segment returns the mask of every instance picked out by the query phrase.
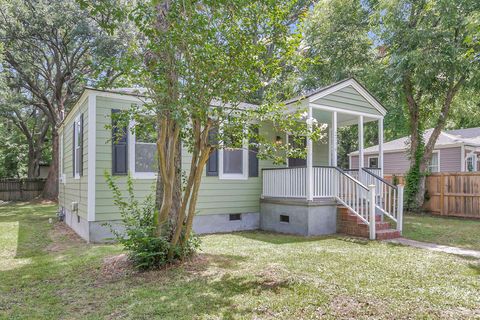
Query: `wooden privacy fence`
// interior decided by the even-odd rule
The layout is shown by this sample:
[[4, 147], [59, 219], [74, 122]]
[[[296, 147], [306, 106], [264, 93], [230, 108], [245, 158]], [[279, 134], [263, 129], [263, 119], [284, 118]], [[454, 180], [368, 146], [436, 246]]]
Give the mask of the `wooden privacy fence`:
[[[445, 173], [433, 173], [427, 176], [426, 181], [427, 198], [424, 205], [424, 210], [437, 215], [480, 219], [480, 172], [449, 172]], [[402, 185], [404, 182], [404, 176], [397, 176], [396, 180]], [[386, 175], [385, 178], [392, 182], [392, 175]]]
[[27, 201], [35, 198], [41, 195], [46, 179], [0, 179], [0, 200], [7, 201]]

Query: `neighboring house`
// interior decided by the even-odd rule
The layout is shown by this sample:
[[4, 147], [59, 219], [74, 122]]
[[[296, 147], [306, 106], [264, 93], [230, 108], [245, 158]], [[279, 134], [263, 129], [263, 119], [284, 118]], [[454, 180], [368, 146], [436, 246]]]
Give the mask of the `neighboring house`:
[[[429, 168], [430, 172], [457, 172], [480, 171], [480, 161], [477, 160], [480, 153], [480, 128], [469, 128], [456, 130], [442, 131], [436, 142]], [[383, 173], [389, 175], [403, 175], [408, 171], [410, 162], [408, 158], [408, 149], [409, 137], [403, 137], [383, 144], [384, 162]], [[379, 168], [378, 145], [363, 149], [365, 167], [375, 168]], [[350, 169], [358, 169], [359, 163], [359, 150], [349, 154]], [[424, 140], [427, 141], [432, 133], [433, 129], [428, 129], [424, 134]]]
[[[374, 213], [386, 214], [397, 222], [397, 230], [401, 229], [402, 206], [387, 206], [383, 200], [388, 192], [377, 194], [363, 183], [352, 178], [337, 167], [337, 128], [354, 124], [360, 125], [359, 145], [363, 145], [363, 123], [378, 121], [380, 142], [383, 138], [383, 121], [386, 111], [374, 97], [354, 79], [348, 79], [285, 102], [290, 110], [306, 110], [308, 115], [307, 122], [315, 120], [328, 126], [328, 141], [313, 141], [306, 139], [307, 159], [287, 159], [286, 165], [276, 166], [270, 161], [258, 160], [253, 150], [241, 149], [216, 150], [210, 158], [202, 180], [194, 225], [195, 233], [224, 232], [257, 229], [308, 235], [331, 234], [340, 231], [358, 231], [358, 235], [368, 235], [372, 238], [398, 235], [399, 231], [388, 231], [385, 224], [377, 226]], [[112, 113], [130, 108], [132, 104], [142, 104], [145, 98], [131, 91], [119, 90], [104, 91], [87, 88], [65, 119], [59, 129], [60, 148], [59, 181], [59, 208], [69, 226], [87, 241], [100, 242], [111, 235], [107, 222], [121, 229], [119, 212], [113, 201], [112, 192], [105, 181], [104, 172], [115, 175], [120, 186], [124, 191], [127, 172], [133, 177], [136, 197], [140, 200], [152, 192], [156, 179], [154, 167], [155, 155], [155, 142], [147, 138], [139, 139], [129, 129], [123, 138], [112, 142], [112, 131], [106, 127], [112, 123]], [[263, 123], [259, 132], [280, 143], [288, 143], [288, 135], [273, 130], [272, 124]], [[354, 215], [353, 219], [342, 219], [337, 222], [337, 205], [346, 206], [342, 213]], [[402, 197], [400, 188], [386, 186], [391, 192], [391, 197]], [[187, 151], [182, 150], [183, 164], [188, 167], [190, 156]], [[369, 175], [368, 185], [373, 180], [380, 188], [381, 181]]]

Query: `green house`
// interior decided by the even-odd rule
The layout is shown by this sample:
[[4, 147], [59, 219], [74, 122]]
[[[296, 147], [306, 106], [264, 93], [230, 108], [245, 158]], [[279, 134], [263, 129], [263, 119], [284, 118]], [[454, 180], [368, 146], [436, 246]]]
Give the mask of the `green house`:
[[[386, 111], [376, 99], [355, 79], [347, 79], [285, 102], [290, 109], [303, 108], [308, 115], [306, 121], [316, 121], [328, 126], [328, 141], [313, 141], [306, 139], [307, 159], [286, 159], [286, 165], [279, 166], [265, 160], [258, 160], [253, 152], [247, 149], [227, 150], [217, 150], [209, 161], [202, 180], [193, 231], [200, 233], [226, 232], [257, 229], [307, 235], [318, 235], [345, 232], [377, 238], [400, 235], [402, 222], [402, 187], [392, 185], [383, 179], [383, 121]], [[104, 176], [105, 170], [115, 176], [120, 186], [125, 188], [128, 173], [133, 177], [136, 196], [141, 199], [153, 191], [157, 174], [150, 169], [155, 158], [155, 142], [135, 137], [131, 131], [121, 139], [112, 142], [112, 130], [107, 128], [112, 121], [112, 113], [130, 108], [132, 104], [142, 105], [146, 98], [139, 91], [115, 89], [105, 90], [86, 88], [76, 104], [65, 118], [59, 130], [60, 143], [59, 188], [59, 210], [66, 223], [85, 240], [92, 242], [101, 242], [110, 237], [110, 229], [104, 225], [106, 221], [121, 230], [118, 208], [114, 204], [112, 195]], [[347, 171], [337, 168], [337, 129], [341, 126], [358, 125], [359, 165], [357, 170]], [[376, 168], [366, 168], [363, 162], [363, 124], [374, 121], [378, 123], [379, 158]], [[288, 144], [289, 135], [273, 131], [273, 125], [263, 124], [260, 128], [261, 134]], [[186, 150], [182, 153], [182, 164], [188, 165], [190, 156]]]

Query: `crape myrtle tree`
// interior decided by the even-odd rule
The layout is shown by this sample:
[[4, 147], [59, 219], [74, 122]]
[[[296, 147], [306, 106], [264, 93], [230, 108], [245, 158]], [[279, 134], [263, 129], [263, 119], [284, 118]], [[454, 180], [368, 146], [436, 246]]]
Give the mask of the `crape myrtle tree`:
[[[425, 190], [425, 176], [428, 170], [435, 144], [450, 115], [454, 100], [460, 92], [472, 88], [478, 88], [480, 79], [478, 36], [480, 2], [473, 0], [445, 1], [418, 1], [399, 0], [395, 1], [371, 1], [374, 11], [372, 18], [374, 25], [373, 31], [385, 48], [384, 60], [387, 65], [386, 70], [390, 80], [401, 94], [402, 101], [408, 115], [410, 139], [409, 151], [410, 155], [410, 169], [407, 175], [406, 196], [406, 207], [411, 210], [418, 210], [423, 206]], [[427, 124], [434, 129], [426, 141], [423, 136]]]
[[[138, 3], [133, 7], [122, 6], [120, 12], [111, 12], [112, 5], [101, 2], [92, 9], [106, 17], [128, 17], [134, 21], [145, 39], [145, 48], [141, 53], [140, 82], [147, 88], [150, 101], [140, 108], [131, 108], [129, 117], [142, 118], [140, 114], [153, 113], [156, 119], [159, 187], [163, 192], [157, 193], [158, 213], [155, 219], [157, 236], [167, 238], [171, 245], [168, 257], [172, 258], [176, 248], [185, 244], [190, 238], [202, 176], [208, 159], [215, 150], [220, 149], [253, 147], [258, 150], [258, 157], [272, 159], [277, 162], [283, 162], [286, 155], [304, 156], [306, 150], [296, 149], [286, 144], [280, 145], [263, 135], [259, 127], [260, 123], [270, 122], [279, 132], [294, 132], [298, 135], [319, 139], [322, 135], [321, 127], [313, 121], [307, 125], [305, 112], [290, 112], [275, 100], [280, 93], [272, 89], [279, 87], [270, 84], [280, 78], [284, 68], [289, 67], [295, 72], [294, 64], [302, 59], [297, 50], [301, 40], [299, 27], [292, 27], [291, 13], [298, 1], [254, 1], [250, 0], [230, 1], [205, 1], [183, 0], [179, 1], [158, 1]], [[181, 155], [179, 151], [180, 143], [191, 155], [182, 170], [177, 170]], [[263, 105], [255, 106], [242, 103], [257, 95], [261, 89]], [[264, 83], [267, 77], [271, 83]], [[186, 175], [182, 182], [182, 172]], [[112, 18], [103, 18], [105, 22]]]
[[58, 127], [86, 84], [94, 85], [104, 81], [110, 83], [122, 74], [115, 68], [103, 69], [98, 73], [99, 65], [113, 66], [115, 61], [119, 61], [122, 54], [128, 47], [128, 37], [108, 36], [89, 15], [73, 0], [37, 0], [33, 1], [11, 0], [9, 1], [0, 1], [0, 40], [3, 45], [3, 57], [0, 68], [17, 87], [11, 89], [23, 94], [26, 104], [19, 104], [20, 108], [33, 107], [43, 114], [49, 126], [52, 160], [44, 191], [44, 197], [56, 199], [58, 190]]

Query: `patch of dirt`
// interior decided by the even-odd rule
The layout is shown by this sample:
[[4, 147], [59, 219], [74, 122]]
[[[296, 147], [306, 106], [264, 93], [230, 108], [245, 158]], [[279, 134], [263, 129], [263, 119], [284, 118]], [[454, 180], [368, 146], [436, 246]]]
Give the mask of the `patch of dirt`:
[[70, 228], [66, 224], [62, 222], [56, 222], [53, 226], [52, 230], [50, 231], [49, 235], [52, 241], [52, 243], [47, 246], [46, 251], [49, 252], [61, 252], [73, 247], [81, 246], [86, 244], [84, 240], [79, 236]]
[[336, 296], [330, 303], [329, 307], [332, 315], [337, 319], [349, 319], [366, 318], [371, 319], [380, 318], [379, 316], [386, 318], [386, 310], [382, 310], [382, 309], [378, 302], [372, 303], [364, 301], [360, 301], [351, 297], [341, 295], [343, 296]]
[[110, 281], [116, 280], [126, 276], [138, 272], [134, 268], [131, 262], [128, 258], [127, 254], [123, 253], [118, 255], [106, 257], [103, 260], [100, 274], [103, 280]]

